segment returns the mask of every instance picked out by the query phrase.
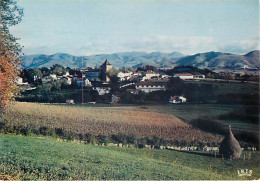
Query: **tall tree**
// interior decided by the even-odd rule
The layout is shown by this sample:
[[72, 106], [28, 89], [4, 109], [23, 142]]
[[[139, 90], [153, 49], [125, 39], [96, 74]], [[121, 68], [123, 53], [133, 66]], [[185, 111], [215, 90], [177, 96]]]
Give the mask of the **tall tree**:
[[10, 26], [13, 26], [17, 24], [21, 21], [23, 14], [23, 10], [17, 6], [17, 2], [10, 0], [0, 0], [0, 22], [1, 20], [0, 29], [0, 107], [3, 108], [13, 96], [15, 92], [16, 88], [14, 81], [17, 75], [18, 71], [17, 71], [19, 63], [19, 58], [21, 50], [21, 46], [17, 43], [17, 39], [12, 35], [9, 30]]

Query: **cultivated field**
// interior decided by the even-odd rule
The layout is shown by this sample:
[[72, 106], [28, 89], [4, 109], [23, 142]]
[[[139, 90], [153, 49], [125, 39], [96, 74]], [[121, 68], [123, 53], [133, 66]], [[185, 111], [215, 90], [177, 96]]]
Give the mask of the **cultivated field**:
[[215, 135], [201, 131], [184, 122], [172, 114], [155, 111], [146, 107], [134, 106], [122, 107], [124, 106], [114, 107], [86, 107], [62, 105], [56, 105], [33, 103], [26, 103], [16, 102], [11, 105], [3, 116], [2, 121], [5, 127], [28, 128], [32, 130], [39, 130], [44, 128], [57, 129], [61, 129], [60, 131], [65, 134], [66, 133], [100, 135], [110, 136], [108, 135], [122, 135], [133, 136], [139, 138], [150, 137], [157, 137], [172, 141], [186, 141], [184, 142], [194, 141], [202, 143], [220, 143], [222, 136]]

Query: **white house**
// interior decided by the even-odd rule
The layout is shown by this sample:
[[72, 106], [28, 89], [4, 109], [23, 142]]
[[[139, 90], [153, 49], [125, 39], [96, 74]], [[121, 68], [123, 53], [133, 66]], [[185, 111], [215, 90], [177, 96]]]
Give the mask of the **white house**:
[[56, 74], [50, 74], [50, 76], [48, 76], [54, 80], [58, 79], [57, 78]]
[[179, 78], [185, 80], [189, 80], [198, 79], [196, 80], [201, 79], [205, 79], [205, 75], [198, 73], [193, 74], [189, 73], [178, 73], [176, 74], [172, 77]]
[[117, 75], [117, 77], [121, 80], [119, 81], [123, 81], [128, 80], [133, 73], [134, 72], [119, 72]]
[[23, 78], [19, 77], [16, 77], [15, 82], [15, 83], [19, 85], [23, 85]]
[[205, 79], [205, 75], [201, 74], [197, 74], [193, 75], [194, 79], [200, 80], [201, 79]]
[[169, 100], [169, 103], [175, 104], [184, 103], [186, 102], [186, 98], [182, 96], [171, 96]]
[[163, 91], [167, 90], [165, 88], [165, 83], [161, 82], [139, 82], [141, 83], [136, 83], [135, 87], [136, 89], [136, 90], [145, 92], [146, 93], [152, 92], [155, 91]]
[[71, 85], [72, 83], [72, 78], [70, 77], [66, 77], [64, 78], [65, 80], [66, 85]]
[[126, 92], [133, 94], [138, 94], [140, 92], [138, 90], [134, 89], [126, 89]]
[[89, 86], [90, 87], [91, 86], [91, 82], [87, 79], [83, 78], [77, 78], [76, 80], [76, 84], [78, 87], [85, 86]]
[[102, 95], [110, 93], [111, 87], [110, 89], [109, 84], [102, 83], [104, 84], [101, 83], [97, 84], [99, 83], [95, 84], [94, 84], [92, 89], [97, 91], [99, 95]]
[[149, 80], [153, 77], [158, 77], [156, 78], [160, 77], [160, 74], [156, 73], [152, 71], [148, 72], [143, 72], [142, 75], [143, 76], [142, 81]]
[[64, 72], [66, 73], [62, 76], [65, 77], [71, 75], [68, 73], [70, 72]]
[[193, 78], [193, 74], [187, 73], [178, 73], [173, 76], [175, 78], [179, 78], [185, 80], [192, 80]]
[[72, 99], [67, 99], [66, 102], [68, 104], [74, 104], [74, 100]]

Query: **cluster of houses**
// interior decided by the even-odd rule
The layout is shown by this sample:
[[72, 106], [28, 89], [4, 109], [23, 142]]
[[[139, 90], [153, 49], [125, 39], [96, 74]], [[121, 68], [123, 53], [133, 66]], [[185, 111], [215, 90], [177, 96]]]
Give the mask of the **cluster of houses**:
[[[138, 94], [138, 92], [142, 91], [146, 93], [157, 91], [166, 91], [166, 83], [170, 77], [180, 78], [184, 80], [205, 79], [205, 76], [199, 73], [193, 73], [195, 74], [187, 73], [178, 73], [173, 76], [169, 76], [162, 71], [154, 72], [156, 71], [133, 71], [127, 70], [129, 71], [120, 71], [117, 75], [121, 84], [120, 88], [125, 88], [127, 92], [134, 94]], [[61, 76], [58, 76], [54, 74], [50, 74], [50, 75], [42, 78], [41, 80], [43, 84], [52, 82], [53, 81], [61, 79], [66, 82], [64, 83], [69, 86], [74, 85], [78, 87], [87, 87], [98, 92], [99, 95], [104, 95], [110, 93], [111, 89], [110, 84], [110, 80], [108, 76], [107, 77], [108, 73], [113, 67], [109, 61], [105, 60], [103, 64], [98, 68], [93, 69], [91, 68], [80, 68], [81, 76], [75, 75], [70, 75], [68, 72]], [[169, 99], [170, 103], [183, 103], [187, 100], [181, 96], [176, 96]], [[21, 85], [24, 84], [20, 78], [16, 82]], [[115, 96], [112, 100], [116, 102], [117, 98]], [[34, 76], [34, 80], [38, 79]]]

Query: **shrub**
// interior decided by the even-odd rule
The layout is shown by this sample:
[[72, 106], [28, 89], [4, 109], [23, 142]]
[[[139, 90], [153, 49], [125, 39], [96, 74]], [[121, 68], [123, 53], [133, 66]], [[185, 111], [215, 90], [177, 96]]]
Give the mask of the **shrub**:
[[99, 143], [106, 145], [107, 145], [108, 142], [109, 144], [109, 138], [108, 137], [103, 135], [99, 135], [98, 137]]
[[43, 126], [44, 127], [40, 127], [39, 129], [39, 133], [44, 136], [48, 135], [47, 134], [47, 128]]
[[60, 128], [55, 128], [55, 134], [60, 137], [64, 136], [63, 135], [63, 130]]

